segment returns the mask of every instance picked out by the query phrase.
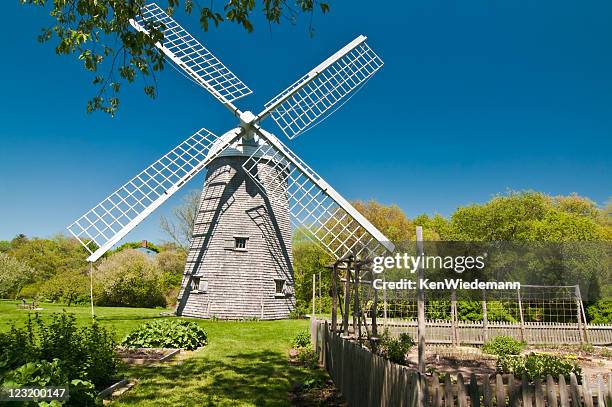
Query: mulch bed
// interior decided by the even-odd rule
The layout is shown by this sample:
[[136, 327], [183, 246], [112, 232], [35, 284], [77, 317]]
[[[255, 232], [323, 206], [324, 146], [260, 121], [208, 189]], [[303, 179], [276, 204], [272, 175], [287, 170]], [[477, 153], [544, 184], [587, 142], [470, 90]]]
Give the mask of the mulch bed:
[[348, 403], [343, 398], [336, 388], [332, 380], [331, 379], [326, 381], [324, 386], [310, 389], [306, 389], [302, 383], [295, 384], [289, 394], [289, 401], [292, 406], [306, 407], [315, 406], [348, 407]]
[[[343, 398], [331, 379], [328, 379], [323, 383], [312, 386], [308, 386], [304, 383], [295, 383], [289, 393], [289, 401], [292, 406], [306, 407], [315, 406], [348, 407], [348, 403]], [[289, 350], [289, 363], [293, 365], [302, 365], [298, 358], [298, 350], [294, 348]]]

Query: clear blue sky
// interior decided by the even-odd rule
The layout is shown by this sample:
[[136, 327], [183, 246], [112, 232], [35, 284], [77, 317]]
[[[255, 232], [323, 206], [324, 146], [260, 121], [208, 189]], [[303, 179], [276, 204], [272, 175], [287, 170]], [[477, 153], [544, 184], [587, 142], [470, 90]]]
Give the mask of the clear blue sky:
[[[333, 1], [330, 15], [314, 17], [316, 36], [310, 39], [305, 20], [294, 26], [286, 24], [271, 30], [259, 19], [253, 35], [229, 24], [205, 34], [197, 28], [197, 17], [177, 18], [256, 92], [238, 103], [241, 108], [258, 112], [266, 101], [354, 37], [363, 32], [387, 65], [348, 103], [318, 128], [287, 144], [348, 199], [370, 199], [397, 204], [411, 217], [424, 212], [448, 215], [458, 206], [487, 201], [495, 194], [510, 189], [532, 189], [552, 194], [579, 193], [601, 204], [612, 194], [612, 1], [475, 1], [410, 0], [378, 5], [373, 1]], [[114, 120], [103, 114], [86, 115], [84, 106], [94, 90], [90, 77], [72, 58], [55, 56], [52, 46], [37, 44], [38, 29], [50, 21], [43, 9], [24, 7], [15, 0], [3, 2], [4, 21], [0, 29], [2, 44], [0, 120], [0, 239], [9, 239], [18, 233], [47, 237], [58, 232], [132, 176], [202, 126], [221, 134], [237, 123], [210, 95], [169, 68], [159, 77], [159, 98], [152, 102], [142, 94], [141, 85], [123, 88], [121, 110]], [[159, 217], [180, 201], [180, 193], [130, 234], [127, 239], [160, 240]], [[183, 190], [202, 188], [202, 174]], [[271, 120], [263, 126], [278, 133]]]

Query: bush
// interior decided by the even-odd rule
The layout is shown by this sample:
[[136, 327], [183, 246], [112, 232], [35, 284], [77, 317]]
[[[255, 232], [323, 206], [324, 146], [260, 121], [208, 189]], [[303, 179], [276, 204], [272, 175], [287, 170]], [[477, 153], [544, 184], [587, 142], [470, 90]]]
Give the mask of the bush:
[[397, 338], [390, 337], [387, 332], [383, 336], [381, 343], [381, 354], [391, 361], [398, 364], [406, 364], [406, 354], [410, 352], [411, 348], [416, 344], [413, 339], [408, 333], [403, 333]]
[[94, 276], [94, 284], [95, 300], [98, 305], [109, 306], [144, 307], [166, 306], [166, 303], [161, 285], [162, 273], [153, 260], [144, 254], [132, 249], [127, 249], [114, 254], [103, 260]]
[[89, 280], [86, 275], [79, 272], [72, 271], [68, 271], [57, 274], [42, 284], [39, 290], [38, 297], [49, 302], [62, 302], [69, 306], [73, 304], [80, 304], [89, 302]]
[[596, 324], [612, 324], [612, 301], [603, 299], [600, 299], [592, 305], [587, 308], [587, 313], [591, 323]]
[[193, 322], [179, 319], [153, 321], [142, 325], [127, 335], [123, 341], [122, 345], [129, 348], [183, 348], [189, 350], [193, 350], [199, 347], [207, 344], [207, 335], [206, 331]]
[[295, 348], [310, 347], [311, 345], [311, 341], [310, 334], [308, 330], [303, 330], [305, 331], [300, 332], [294, 337], [293, 341], [293, 345]]
[[531, 381], [538, 378], [542, 379], [549, 375], [556, 379], [560, 374], [569, 379], [570, 373], [574, 373], [579, 378], [581, 374], [581, 367], [575, 362], [566, 357], [555, 356], [557, 355], [532, 353], [525, 356], [506, 355], [499, 357], [497, 363], [497, 370], [501, 373], [508, 373], [513, 374], [518, 378], [525, 376]]
[[[68, 377], [62, 368], [60, 359], [55, 359], [51, 362], [42, 360], [27, 363], [11, 371], [6, 375], [5, 380], [1, 383], [3, 387], [8, 388], [31, 387], [55, 387], [64, 386], [68, 383], [70, 391], [70, 399], [63, 404], [78, 406], [96, 405], [97, 392], [93, 383], [85, 380], [75, 379], [68, 381]], [[38, 405], [48, 405], [39, 403]]]
[[118, 361], [115, 351], [116, 344], [113, 334], [94, 322], [89, 326], [77, 328], [74, 314], [63, 313], [52, 314], [49, 321], [45, 322], [37, 314], [33, 319], [29, 318], [24, 328], [11, 327], [8, 332], [0, 333], [0, 386], [8, 387], [31, 386], [56, 386], [70, 384], [70, 399], [67, 405], [92, 405], [97, 394], [95, 389], [108, 385], [112, 377], [117, 373]]
[[484, 343], [482, 347], [482, 351], [486, 353], [495, 355], [499, 356], [512, 355], [518, 355], [522, 352], [525, 347], [525, 343], [508, 336], [498, 336], [491, 339]]

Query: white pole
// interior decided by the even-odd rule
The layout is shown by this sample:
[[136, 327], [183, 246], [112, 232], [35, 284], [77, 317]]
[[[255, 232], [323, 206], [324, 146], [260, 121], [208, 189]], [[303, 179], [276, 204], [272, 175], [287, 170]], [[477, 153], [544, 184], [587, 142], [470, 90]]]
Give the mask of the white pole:
[[93, 262], [90, 262], [90, 268], [89, 272], [90, 276], [90, 296], [91, 310], [92, 320], [93, 320], [95, 316], [94, 311], [93, 291]]

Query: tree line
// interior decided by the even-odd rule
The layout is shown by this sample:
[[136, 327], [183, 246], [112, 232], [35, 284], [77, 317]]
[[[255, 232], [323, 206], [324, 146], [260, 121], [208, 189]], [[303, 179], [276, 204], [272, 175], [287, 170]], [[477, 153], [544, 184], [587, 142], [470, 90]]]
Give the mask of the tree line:
[[[418, 224], [424, 228], [424, 239], [430, 241], [510, 242], [548, 242], [568, 245], [578, 242], [602, 242], [605, 251], [578, 252], [580, 263], [563, 260], [572, 268], [566, 272], [585, 284], [584, 290], [590, 290], [589, 305], [591, 318], [612, 322], [612, 288], [609, 265], [610, 257], [609, 244], [612, 240], [612, 202], [601, 208], [587, 198], [576, 195], [553, 196], [531, 191], [501, 193], [485, 203], [460, 207], [447, 217], [436, 214], [422, 214], [411, 219], [396, 205], [384, 205], [374, 201], [357, 201], [352, 204], [384, 234], [400, 247], [415, 240], [415, 228]], [[94, 281], [94, 301], [99, 305], [161, 307], [173, 305], [181, 282], [190, 236], [191, 225], [197, 209], [199, 190], [186, 195], [181, 205], [174, 209], [172, 219], [163, 218], [161, 227], [166, 233], [170, 242], [156, 246], [149, 243], [147, 247], [158, 254], [151, 256], [139, 251], [140, 242], [127, 243], [108, 253], [97, 263]], [[71, 304], [89, 301], [88, 252], [74, 239], [59, 234], [47, 239], [19, 235], [9, 241], [0, 241], [0, 297], [36, 299]], [[317, 244], [311, 241], [298, 229], [294, 232], [293, 245], [295, 291], [298, 313], [307, 313], [311, 307], [312, 275], [320, 275], [323, 295], [318, 305], [324, 310], [329, 309], [331, 300], [328, 295], [330, 284], [329, 266], [333, 261]], [[560, 275], [558, 265], [535, 259], [525, 273], [536, 269], [542, 273], [548, 270], [550, 285]], [[601, 255], [606, 262], [602, 267]]]

